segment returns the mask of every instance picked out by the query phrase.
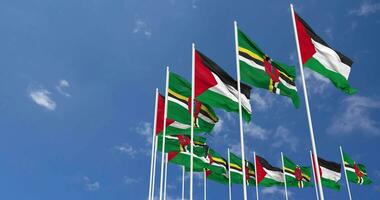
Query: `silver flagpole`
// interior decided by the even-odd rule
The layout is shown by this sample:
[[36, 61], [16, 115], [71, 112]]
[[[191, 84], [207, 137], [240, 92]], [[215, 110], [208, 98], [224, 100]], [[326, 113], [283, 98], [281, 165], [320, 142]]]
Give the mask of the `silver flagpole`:
[[285, 189], [284, 187], [285, 191], [285, 194], [286, 200], [288, 200], [287, 186], [286, 177], [284, 163], [283, 153], [281, 151], [281, 157], [282, 163], [283, 175], [284, 183]]
[[345, 165], [343, 154], [342, 148], [340, 145], [340, 150], [342, 162], [345, 176], [346, 180], [347, 189], [348, 191], [349, 199], [352, 200], [352, 198], [349, 184], [346, 170]]
[[153, 180], [153, 176], [156, 174], [153, 174], [153, 167], [155, 160], [154, 161], [155, 153], [155, 144], [156, 132], [155, 134], [156, 128], [157, 110], [158, 92], [158, 88], [156, 88], [155, 95], [155, 102], [154, 119], [152, 135], [152, 142], [151, 159], [150, 173], [149, 186], [149, 195], [148, 199], [150, 199], [152, 200], [152, 192], [154, 185]]
[[240, 75], [240, 66], [238, 54], [238, 40], [237, 23], [238, 22], [234, 21], [235, 42], [235, 44], [236, 62], [237, 72], [237, 79], [238, 91], [239, 111], [239, 115], [240, 135], [241, 150], [242, 162], [243, 182], [243, 194], [244, 200], [247, 200], [247, 196], [246, 179], [245, 159], [244, 142], [243, 127], [242, 110], [241, 105], [242, 107], [241, 100], [241, 94]]
[[313, 129], [312, 120], [309, 105], [307, 89], [305, 81], [303, 67], [301, 54], [299, 45], [297, 29], [296, 28], [295, 20], [294, 9], [292, 4], [290, 4], [292, 15], [293, 25], [296, 43], [298, 55], [299, 65], [303, 87], [304, 97], [307, 115], [309, 128], [312, 146], [312, 148], [314, 156], [313, 158], [315, 162], [314, 162], [316, 166], [316, 171], [318, 182], [318, 186], [321, 200], [324, 200], [323, 190], [320, 177], [320, 171], [319, 167], [317, 151], [315, 141]]
[[165, 170], [164, 185], [164, 192], [163, 199], [166, 200], [167, 194], [166, 196], [167, 182], [167, 176], [168, 160], [168, 155], [169, 154], [165, 153]]
[[191, 140], [190, 151], [191, 155], [190, 162], [190, 200], [193, 200], [193, 149], [194, 131], [194, 103], [195, 85], [195, 45], [196, 44], [192, 43], [192, 80], [191, 95], [191, 99], [190, 103], [191, 107]]
[[154, 139], [155, 147], [154, 157], [153, 170], [152, 184], [152, 188], [151, 199], [152, 200], [154, 199], [155, 189], [155, 184], [156, 170], [157, 154], [158, 147], [157, 146], [157, 137], [158, 139], [157, 135]]
[[184, 200], [185, 186], [184, 188], [185, 182], [185, 168], [186, 167], [182, 166], [182, 200]]
[[256, 200], [259, 200], [259, 195], [258, 188], [259, 190], [258, 185], [257, 173], [256, 160], [256, 152], [254, 151], [253, 155], [254, 153], [254, 161], [255, 173], [255, 177], [256, 191]]
[[159, 200], [162, 200], [163, 194], [164, 175], [165, 159], [165, 148], [166, 130], [166, 125], [167, 111], [168, 95], [169, 77], [169, 68], [167, 65], [166, 72], [166, 77], [165, 96], [165, 105], [164, 112], [163, 131], [162, 147], [161, 156], [161, 165], [160, 184], [160, 191]]
[[204, 200], [208, 199], [207, 198], [207, 180], [206, 173], [206, 169], [204, 169], [204, 178], [203, 176], [204, 180]]
[[231, 185], [231, 175], [230, 160], [230, 150], [228, 147], [228, 171], [229, 187], [229, 200], [232, 200], [232, 196]]
[[314, 165], [312, 153], [310, 150], [310, 157], [312, 166], [313, 176], [315, 186], [314, 186], [316, 194], [316, 199], [319, 200], [318, 190], [317, 185], [317, 181], [314, 169], [315, 168]]

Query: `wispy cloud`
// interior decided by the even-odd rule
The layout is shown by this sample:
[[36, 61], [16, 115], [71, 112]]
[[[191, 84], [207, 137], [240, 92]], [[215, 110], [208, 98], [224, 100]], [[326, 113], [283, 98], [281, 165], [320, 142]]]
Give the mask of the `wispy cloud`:
[[124, 145], [115, 146], [114, 148], [121, 153], [125, 154], [132, 158], [135, 158], [136, 154], [138, 154], [138, 151], [132, 146], [128, 144], [122, 144]]
[[332, 28], [330, 27], [326, 29], [325, 28], [324, 33], [331, 39], [333, 39], [333, 35]]
[[145, 21], [141, 19], [136, 19], [134, 23], [135, 23], [134, 27], [132, 32], [135, 34], [142, 34], [147, 37], [148, 37], [148, 38], [152, 36], [152, 33], [146, 22], [147, 21]]
[[373, 14], [374, 14], [380, 11], [380, 3], [376, 2], [377, 3], [373, 3], [370, 1], [363, 1], [359, 7], [360, 8], [353, 9], [349, 11], [349, 14], [360, 16], [367, 16]]
[[153, 131], [152, 124], [148, 122], [144, 122], [140, 123], [135, 129], [135, 132], [146, 138], [147, 141], [150, 145], [152, 142], [152, 136], [153, 132], [151, 131]]
[[135, 184], [140, 183], [142, 179], [140, 178], [125, 177], [124, 180], [125, 183], [128, 184]]
[[247, 124], [246, 122], [244, 125], [244, 133], [253, 138], [262, 140], [266, 140], [268, 137], [270, 133], [269, 131], [265, 129], [258, 125], [251, 122], [252, 123]]
[[291, 133], [288, 129], [282, 126], [278, 126], [276, 130], [273, 137], [274, 139], [272, 145], [274, 147], [279, 148], [285, 145], [291, 148], [291, 150], [295, 152], [298, 144], [299, 142], [298, 138], [292, 134]]
[[30, 89], [29, 92], [29, 97], [38, 105], [47, 109], [48, 110], [53, 111], [56, 109], [56, 105], [55, 101], [52, 100], [50, 96], [51, 93], [48, 90], [41, 88], [37, 89]]
[[253, 102], [254, 107], [253, 105], [254, 110], [263, 111], [267, 110], [268, 109], [273, 105], [274, 101], [274, 99], [273, 94], [272, 94], [267, 91], [263, 92], [256, 91], [252, 93], [251, 94], [251, 98]]
[[[274, 187], [266, 187], [262, 189], [261, 192], [264, 195], [277, 196], [275, 195], [280, 196], [278, 195], [284, 196], [285, 194], [284, 188]], [[288, 190], [288, 196], [293, 196], [293, 193]]]
[[56, 87], [57, 91], [62, 95], [68, 97], [72, 96], [71, 95], [63, 90], [65, 90], [65, 89], [70, 87], [70, 85], [68, 81], [66, 80], [60, 80], [57, 86]]
[[[305, 78], [307, 81], [307, 87], [308, 91], [310, 91], [315, 94], [321, 94], [325, 93], [326, 89], [330, 87], [331, 85], [330, 80], [322, 76], [317, 73], [305, 68], [304, 72]], [[302, 86], [301, 79], [297, 79], [299, 80], [298, 84], [301, 89]]]
[[89, 177], [85, 176], [84, 178], [83, 176], [83, 180], [85, 185], [85, 189], [89, 191], [96, 191], [100, 189], [100, 183], [97, 181], [92, 181]]
[[328, 130], [329, 133], [338, 135], [350, 133], [356, 130], [360, 131], [360, 133], [367, 133], [373, 135], [379, 135], [380, 133], [379, 123], [372, 118], [371, 114], [376, 113], [372, 111], [380, 110], [380, 100], [375, 100], [371, 98], [362, 96], [356, 96], [351, 96], [347, 98], [342, 101], [343, 106], [333, 118], [332, 122]]

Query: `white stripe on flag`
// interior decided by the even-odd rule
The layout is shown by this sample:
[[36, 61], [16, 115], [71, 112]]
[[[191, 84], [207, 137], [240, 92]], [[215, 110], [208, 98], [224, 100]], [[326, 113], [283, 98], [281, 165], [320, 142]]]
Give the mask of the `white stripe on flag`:
[[326, 168], [322, 166], [320, 166], [320, 168], [322, 172], [321, 171], [322, 175], [322, 178], [328, 179], [334, 181], [334, 182], [338, 182], [341, 178], [341, 174], [340, 172], [336, 172]]

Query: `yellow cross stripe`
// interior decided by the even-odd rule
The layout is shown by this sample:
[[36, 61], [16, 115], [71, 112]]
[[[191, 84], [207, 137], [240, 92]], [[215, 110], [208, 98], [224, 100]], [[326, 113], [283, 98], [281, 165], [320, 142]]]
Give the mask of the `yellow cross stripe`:
[[[302, 173], [302, 176], [306, 178], [308, 180], [310, 180], [310, 176], [309, 176], [306, 174]], [[287, 170], [293, 173], [296, 172], [292, 169], [288, 168], [285, 167], [285, 170]]]
[[236, 168], [240, 170], [243, 169], [241, 167], [233, 163], [230, 163], [230, 167], [232, 167]]
[[268, 90], [273, 91], [273, 81], [270, 77], [269, 81], [269, 85]]
[[214, 157], [212, 157], [213, 160], [226, 164], [226, 162], [222, 159]]
[[286, 74], [280, 70], [278, 70], [280, 73], [292, 81], [294, 81], [294, 79]]
[[242, 47], [239, 47], [239, 51], [243, 52], [249, 55], [255, 59], [258, 60], [262, 62], [264, 62], [264, 61], [263, 57], [262, 57], [251, 51]]

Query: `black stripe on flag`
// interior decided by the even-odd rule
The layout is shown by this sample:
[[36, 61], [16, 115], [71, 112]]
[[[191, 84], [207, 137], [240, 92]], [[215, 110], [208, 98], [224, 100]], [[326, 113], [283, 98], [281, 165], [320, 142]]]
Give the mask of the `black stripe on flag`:
[[[196, 51], [200, 56], [202, 59], [203, 64], [219, 77], [224, 83], [231, 86], [237, 90], [237, 81], [234, 79], [225, 71], [220, 67], [213, 61], [209, 58], [197, 50]], [[241, 83], [241, 93], [245, 95], [247, 99], [251, 99], [250, 98], [251, 87], [243, 83]]]
[[337, 163], [330, 161], [325, 160], [319, 157], [318, 156], [318, 160], [320, 167], [323, 167], [329, 169], [338, 173], [340, 173], [341, 169], [341, 165]]
[[263, 168], [273, 171], [277, 171], [282, 172], [283, 170], [277, 167], [275, 167], [270, 164], [269, 163], [268, 161], [261, 157], [256, 155], [257, 158], [259, 158], [259, 160]]
[[309, 25], [296, 13], [295, 13], [306, 29], [307, 33], [309, 34], [311, 38], [319, 43], [323, 44], [324, 46], [328, 47], [334, 51], [339, 55], [341, 61], [347, 65], [351, 67], [351, 66], [353, 63], [353, 61], [349, 58], [340, 52], [334, 49], [327, 44], [321, 37], [317, 35]]

